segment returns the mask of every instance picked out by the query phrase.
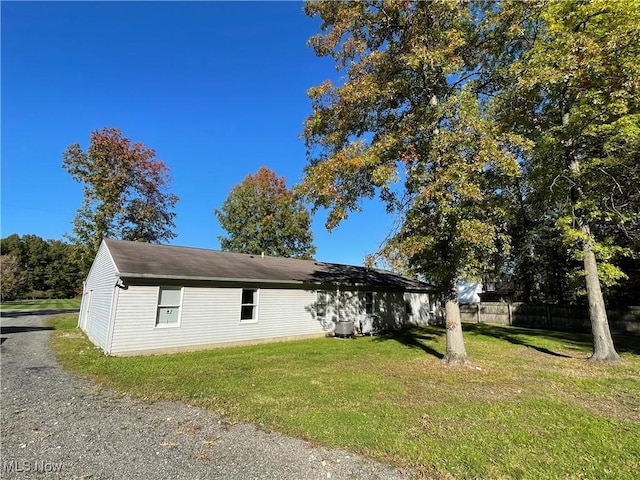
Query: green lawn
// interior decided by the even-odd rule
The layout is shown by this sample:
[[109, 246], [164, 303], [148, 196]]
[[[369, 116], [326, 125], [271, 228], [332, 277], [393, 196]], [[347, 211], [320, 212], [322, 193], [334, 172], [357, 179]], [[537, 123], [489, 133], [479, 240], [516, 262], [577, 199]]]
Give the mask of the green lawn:
[[210, 409], [232, 421], [244, 421], [330, 447], [343, 447], [420, 474], [442, 479], [636, 479], [640, 468], [640, 338], [616, 338], [624, 363], [616, 367], [593, 365], [585, 360], [590, 351], [590, 336], [483, 325], [465, 325], [465, 344], [474, 363], [471, 367], [451, 368], [440, 365], [439, 358], [444, 350], [444, 330], [433, 326], [387, 336], [350, 340], [320, 339], [149, 357], [109, 358], [81, 337], [64, 334], [75, 330], [76, 317], [67, 315], [52, 323], [58, 331], [52, 340], [61, 362], [68, 369], [103, 386], [153, 401], [162, 399], [179, 400]]
[[22, 300], [2, 302], [0, 308], [3, 310], [38, 310], [61, 309], [79, 309], [81, 301], [78, 299], [40, 299], [36, 300]]

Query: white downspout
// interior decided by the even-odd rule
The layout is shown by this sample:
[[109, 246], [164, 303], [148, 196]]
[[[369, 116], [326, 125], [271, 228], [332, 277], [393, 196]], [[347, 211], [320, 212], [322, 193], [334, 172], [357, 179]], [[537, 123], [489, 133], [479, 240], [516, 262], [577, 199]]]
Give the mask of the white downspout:
[[80, 307], [80, 312], [79, 314], [77, 327], [82, 329], [82, 321], [84, 316], [86, 315], [85, 310], [86, 306], [85, 304], [87, 300], [86, 297], [86, 279], [82, 284], [83, 288], [82, 293], [82, 299]]
[[112, 348], [112, 342], [117, 310], [119, 295], [120, 287], [118, 286], [120, 282], [120, 278], [118, 278], [113, 288], [114, 290], [110, 310], [110, 314], [104, 351], [105, 355], [110, 355]]

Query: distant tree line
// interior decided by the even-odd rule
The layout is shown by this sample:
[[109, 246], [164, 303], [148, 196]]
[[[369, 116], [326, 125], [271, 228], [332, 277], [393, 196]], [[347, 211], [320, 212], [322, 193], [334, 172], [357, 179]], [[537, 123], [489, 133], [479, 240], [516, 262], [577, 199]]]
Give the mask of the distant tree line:
[[58, 240], [46, 240], [36, 235], [29, 234], [21, 236], [14, 234], [0, 240], [1, 258], [1, 295], [3, 301], [21, 298], [71, 298], [81, 293], [82, 283], [84, 276], [77, 247], [68, 243]]

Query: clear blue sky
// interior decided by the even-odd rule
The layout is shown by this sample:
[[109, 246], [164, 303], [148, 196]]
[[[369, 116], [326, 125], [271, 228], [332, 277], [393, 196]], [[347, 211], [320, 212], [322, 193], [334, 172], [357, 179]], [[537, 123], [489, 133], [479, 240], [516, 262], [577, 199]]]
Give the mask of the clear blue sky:
[[[289, 187], [300, 180], [306, 161], [304, 142], [299, 138], [303, 122], [312, 109], [306, 90], [336, 75], [332, 60], [317, 58], [305, 42], [319, 30], [319, 20], [306, 17], [299, 2], [1, 2], [2, 101], [2, 237], [15, 233], [59, 239], [72, 230], [71, 222], [82, 198], [82, 188], [61, 167], [63, 150], [74, 142], [86, 149], [91, 131], [105, 127], [120, 128], [125, 136], [156, 150], [157, 157], [169, 166], [173, 180], [171, 191], [181, 197], [176, 209], [177, 237], [172, 244], [219, 249], [218, 236], [224, 234], [212, 212], [219, 208], [233, 186], [264, 164], [286, 178]], [[326, 213], [321, 211], [314, 217], [313, 232], [319, 260], [360, 265], [366, 253], [374, 253], [393, 221], [376, 200], [364, 202], [365, 213], [354, 214], [330, 234], [324, 228]]]

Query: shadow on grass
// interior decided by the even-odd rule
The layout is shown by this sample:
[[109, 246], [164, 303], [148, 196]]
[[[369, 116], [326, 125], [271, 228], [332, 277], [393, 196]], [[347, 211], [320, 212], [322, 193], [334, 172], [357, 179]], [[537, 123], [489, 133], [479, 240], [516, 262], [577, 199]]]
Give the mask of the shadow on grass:
[[[578, 332], [555, 331], [483, 324], [463, 324], [463, 331], [473, 335], [483, 335], [507, 341], [512, 344], [525, 346], [545, 354], [568, 359], [570, 355], [551, 350], [537, 343], [534, 337], [538, 337], [542, 344], [545, 339], [563, 342], [569, 349], [582, 352], [586, 354], [592, 350], [593, 344], [592, 335]], [[629, 335], [613, 335], [614, 344], [618, 353], [629, 353], [640, 355], [640, 337]]]
[[443, 329], [438, 329], [434, 327], [410, 327], [397, 330], [388, 331], [376, 336], [374, 341], [384, 341], [393, 340], [408, 347], [419, 349], [439, 359], [443, 358], [444, 354], [424, 343], [436, 340], [445, 333]]

